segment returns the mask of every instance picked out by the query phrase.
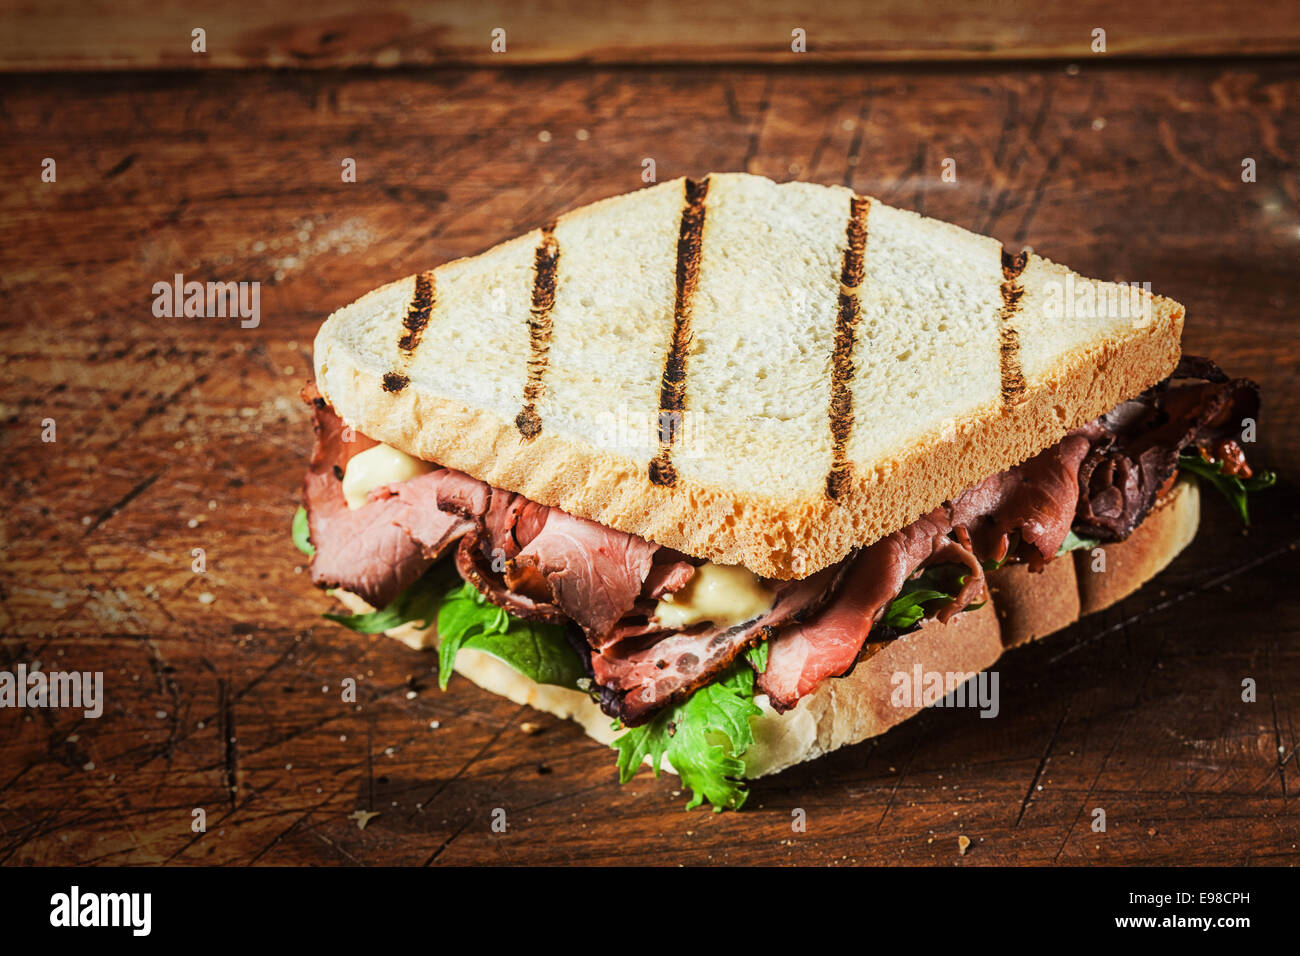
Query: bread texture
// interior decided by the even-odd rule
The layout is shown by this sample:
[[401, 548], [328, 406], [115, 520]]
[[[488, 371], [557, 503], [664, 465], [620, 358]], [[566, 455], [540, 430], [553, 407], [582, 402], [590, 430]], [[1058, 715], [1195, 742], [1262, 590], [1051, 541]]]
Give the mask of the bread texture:
[[805, 577], [915, 519], [976, 482], [1029, 458], [1077, 427], [1169, 375], [1177, 363], [1184, 312], [1178, 303], [1118, 284], [1087, 280], [1037, 255], [1008, 256], [997, 241], [854, 194], [849, 189], [723, 173], [700, 180], [675, 180], [585, 206], [549, 225], [485, 252], [382, 287], [328, 317], [315, 341], [316, 384], [346, 422], [368, 436], [531, 499], [715, 562], [741, 565], [770, 578]]
[[[884, 732], [922, 709], [914, 700], [898, 707], [893, 700], [895, 675], [914, 671], [971, 674], [991, 668], [1004, 651], [1070, 625], [1083, 613], [1092, 613], [1129, 594], [1170, 563], [1194, 537], [1199, 523], [1199, 492], [1194, 480], [1181, 478], [1126, 541], [1105, 545], [1105, 571], [1076, 571], [1071, 554], [1049, 562], [1043, 574], [1032, 574], [1021, 568], [1004, 568], [990, 574], [990, 598], [981, 609], [956, 615], [946, 626], [930, 619], [919, 629], [890, 643], [869, 646], [849, 676], [829, 679], [784, 715], [773, 710], [763, 695], [756, 698], [763, 715], [751, 721], [756, 741], [745, 757], [747, 778], [762, 777]], [[588, 735], [607, 746], [616, 735], [609, 718], [584, 693], [536, 683], [487, 654], [463, 649], [456, 656], [455, 671], [489, 691], [581, 725]], [[436, 630], [405, 625], [388, 633], [414, 648], [436, 647]], [[335, 591], [345, 605], [358, 614], [371, 609], [356, 595]], [[1081, 559], [1093, 559], [1092, 552], [1077, 552]], [[665, 756], [663, 769], [672, 770]]]

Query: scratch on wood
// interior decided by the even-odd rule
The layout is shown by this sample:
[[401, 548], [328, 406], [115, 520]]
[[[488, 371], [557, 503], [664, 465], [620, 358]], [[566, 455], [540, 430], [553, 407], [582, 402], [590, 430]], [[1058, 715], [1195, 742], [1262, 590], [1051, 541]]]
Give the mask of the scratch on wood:
[[877, 825], [876, 830], [880, 830], [896, 799], [897, 793], [915, 755], [919, 741], [909, 752], [907, 760], [899, 774], [891, 791], [889, 799]]
[[139, 153], [130, 153], [106, 172], [104, 178], [107, 180], [115, 178], [130, 169], [138, 157]]
[[418, 805], [426, 810], [438, 796], [452, 783], [458, 779], [485, 753], [493, 746], [526, 708], [521, 705], [513, 713], [481, 748], [465, 761], [461, 765], [452, 776], [442, 783], [427, 797], [418, 801]]
[[423, 864], [423, 866], [431, 866], [444, 851], [449, 847], [451, 843], [466, 830], [474, 818], [470, 817], [443, 842]]
[[1049, 740], [1023, 799], [1020, 807], [1015, 826], [1019, 827], [1037, 785], [1043, 774], [1053, 748], [1069, 713], [1068, 703]]
[[118, 501], [101, 511], [87, 528], [82, 537], [87, 536], [117, 514], [155, 483], [163, 472], [157, 472], [140, 482]]
[[228, 681], [222, 677], [218, 682], [218, 699], [219, 723], [224, 765], [223, 782], [229, 794], [229, 803], [233, 808], [236, 804], [237, 795], [238, 753], [234, 708]]

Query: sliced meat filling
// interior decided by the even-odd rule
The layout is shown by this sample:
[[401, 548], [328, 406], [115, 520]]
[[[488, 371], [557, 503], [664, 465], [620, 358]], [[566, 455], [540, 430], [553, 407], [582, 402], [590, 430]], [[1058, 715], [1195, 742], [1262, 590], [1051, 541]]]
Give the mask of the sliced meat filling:
[[432, 562], [407, 531], [395, 524], [402, 507], [377, 492], [362, 508], [349, 509], [342, 490], [343, 473], [351, 457], [379, 443], [357, 433], [345, 433], [345, 426], [313, 386], [305, 388], [302, 395], [313, 407], [315, 442], [304, 486], [304, 496], [310, 536], [315, 548], [309, 567], [313, 583], [324, 588], [342, 587], [357, 594], [376, 607], [382, 607], [422, 575]]
[[661, 548], [654, 554], [654, 560], [643, 587], [643, 596], [649, 600], [656, 601], [685, 587], [695, 574], [696, 566], [679, 553], [667, 548]]
[[778, 711], [789, 709], [827, 678], [841, 676], [852, 669], [873, 627], [910, 577], [931, 564], [963, 565], [969, 572], [959, 593], [935, 614], [943, 622], [976, 601], [984, 590], [983, 560], [1000, 563], [1011, 557], [1012, 537], [1016, 536], [1016, 555], [1038, 570], [1056, 554], [1070, 529], [1078, 497], [1077, 470], [1089, 446], [1085, 438], [1068, 438], [1027, 462], [990, 477], [906, 528], [864, 549], [855, 560], [845, 582], [833, 601], [809, 622], [784, 630], [772, 645], [766, 671], [758, 677], [758, 685]]
[[635, 605], [652, 568], [657, 546], [645, 540], [551, 508], [539, 532], [506, 564], [505, 581], [512, 590], [527, 591], [545, 586], [555, 604], [582, 627], [590, 640], [597, 641], [611, 630]]
[[362, 508], [349, 509], [341, 488], [350, 458], [379, 443], [358, 433], [346, 435], [343, 423], [312, 385], [302, 395], [314, 408], [316, 441], [304, 489], [309, 528], [316, 551], [311, 564], [313, 582], [325, 587], [345, 587], [378, 607], [388, 603], [455, 545], [459, 572], [494, 603], [523, 618], [577, 622], [595, 645], [615, 631], [620, 620], [634, 610], [654, 571], [648, 594], [658, 596], [682, 587], [695, 569], [680, 553], [492, 487], [461, 472], [443, 468], [373, 491]]
[[1080, 492], [1075, 527], [1079, 534], [1107, 541], [1123, 540], [1139, 525], [1176, 473], [1180, 453], [1193, 446], [1214, 460], [1225, 460], [1234, 472], [1249, 478], [1250, 471], [1238, 442], [1246, 418], [1256, 419], [1260, 404], [1260, 387], [1248, 378], [1229, 379], [1211, 360], [1184, 355], [1173, 376], [1074, 432], [1088, 440], [1090, 447], [1079, 469]]
[[392, 521], [411, 538], [430, 561], [436, 561], [446, 554], [454, 544], [474, 528], [474, 523], [456, 514], [438, 509], [437, 500], [443, 486], [459, 474], [445, 469], [438, 469], [433, 472], [376, 490], [372, 495], [372, 501], [389, 502], [392, 509]]
[[560, 608], [550, 601], [536, 598], [513, 590], [504, 583], [489, 554], [490, 540], [483, 537], [480, 531], [474, 530], [461, 539], [455, 554], [456, 567], [461, 577], [471, 584], [491, 602], [518, 618], [529, 620], [537, 620], [561, 624], [567, 619]]
[[979, 559], [1001, 563], [1011, 556], [1012, 536], [1018, 534], [1015, 557], [1029, 563], [1032, 570], [1039, 570], [1055, 556], [1071, 528], [1079, 495], [1078, 477], [1080, 465], [1089, 449], [1089, 442], [1081, 436], [1068, 436], [1064, 440], [1024, 463], [987, 479], [961, 495], [950, 504], [949, 515], [952, 526], [967, 530]]
[[601, 696], [604, 709], [630, 726], [645, 722], [660, 708], [682, 699], [727, 669], [745, 650], [774, 637], [780, 627], [800, 622], [815, 613], [834, 591], [849, 562], [845, 561], [799, 581], [777, 582], [772, 607], [754, 619], [723, 628], [706, 623], [675, 632], [660, 631], [618, 641], [592, 657], [594, 677], [606, 692]]
[[768, 663], [757, 684], [779, 711], [790, 708], [827, 678], [851, 671], [873, 627], [910, 577], [933, 564], [958, 564], [968, 572], [958, 594], [935, 614], [943, 622], [978, 599], [985, 589], [982, 562], [1024, 561], [1037, 571], [1057, 554], [1072, 525], [1078, 533], [1118, 541], [1137, 526], [1176, 472], [1178, 454], [1192, 445], [1246, 477], [1250, 469], [1234, 440], [1243, 419], [1258, 414], [1258, 386], [1245, 379], [1229, 380], [1209, 361], [1185, 356], [1173, 377], [1078, 430], [1034, 458], [988, 479], [893, 535], [802, 581], [772, 582], [773, 606], [750, 620], [723, 627], [706, 623], [667, 630], [655, 618], [656, 601], [690, 584], [700, 562], [677, 552], [493, 487], [448, 468], [376, 490], [362, 509], [348, 510], [340, 485], [348, 459], [376, 443], [358, 434], [352, 443], [341, 442], [342, 424], [312, 387], [303, 392], [315, 407], [316, 443], [306, 487], [310, 530], [317, 549], [311, 572], [317, 584], [345, 587], [382, 606], [454, 545], [457, 570], [492, 602], [521, 618], [577, 624], [570, 637], [587, 652], [604, 710], [633, 726], [719, 676], [747, 649], [769, 640]]
[[494, 603], [522, 617], [549, 620], [568, 618], [577, 623], [594, 644], [615, 629], [621, 618], [633, 610], [641, 594], [659, 548], [648, 541], [489, 486], [462, 476], [451, 494], [439, 499], [438, 507], [455, 512], [474, 524], [477, 532], [463, 539], [456, 555], [461, 574]]

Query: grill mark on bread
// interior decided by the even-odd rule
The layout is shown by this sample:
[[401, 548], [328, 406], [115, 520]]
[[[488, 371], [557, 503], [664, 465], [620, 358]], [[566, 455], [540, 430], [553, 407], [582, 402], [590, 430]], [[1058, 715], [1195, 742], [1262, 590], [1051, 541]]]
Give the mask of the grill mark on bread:
[[832, 371], [828, 412], [832, 443], [832, 463], [826, 479], [826, 495], [837, 500], [848, 488], [853, 466], [847, 456], [847, 447], [854, 423], [851, 384], [855, 371], [853, 356], [856, 339], [856, 330], [861, 317], [860, 288], [865, 278], [865, 249], [867, 238], [867, 217], [870, 206], [870, 198], [853, 195], [846, 231], [846, 242], [843, 254], [832, 361]]
[[541, 419], [536, 410], [536, 404], [545, 392], [544, 377], [547, 367], [553, 328], [551, 315], [556, 295], [556, 277], [560, 248], [554, 233], [555, 223], [542, 227], [542, 238], [535, 251], [534, 274], [530, 313], [528, 321], [530, 354], [527, 364], [527, 377], [523, 395], [523, 407], [514, 421], [523, 439], [533, 439], [542, 429]]
[[1002, 306], [999, 315], [999, 336], [1001, 395], [1003, 405], [1015, 405], [1024, 399], [1027, 389], [1019, 356], [1020, 346], [1018, 332], [1012, 323], [1019, 309], [1024, 290], [1019, 279], [1027, 263], [1028, 253], [1023, 252], [1013, 256], [1002, 250], [1003, 281], [1001, 285]]
[[[403, 320], [404, 333], [398, 338], [399, 356], [409, 359], [419, 344], [432, 312], [435, 294], [435, 281], [433, 272], [427, 271], [415, 276], [413, 296]], [[409, 376], [393, 369], [382, 376], [382, 389], [386, 392], [399, 392], [409, 384]], [[399, 359], [398, 366], [406, 364]]]
[[705, 212], [705, 201], [710, 180], [706, 177], [700, 180], [686, 178], [684, 192], [685, 201], [680, 220], [676, 262], [676, 281], [673, 331], [661, 380], [658, 425], [660, 450], [649, 464], [649, 479], [653, 484], [671, 487], [676, 483], [677, 475], [671, 456], [672, 448], [681, 430], [686, 388], [686, 360], [692, 337], [691, 322], [693, 299], [698, 283]]
[[434, 304], [435, 292], [435, 279], [433, 271], [426, 271], [416, 276], [413, 297], [403, 321], [405, 332], [399, 339], [398, 346], [401, 351], [409, 355], [418, 347], [423, 333], [428, 324]]

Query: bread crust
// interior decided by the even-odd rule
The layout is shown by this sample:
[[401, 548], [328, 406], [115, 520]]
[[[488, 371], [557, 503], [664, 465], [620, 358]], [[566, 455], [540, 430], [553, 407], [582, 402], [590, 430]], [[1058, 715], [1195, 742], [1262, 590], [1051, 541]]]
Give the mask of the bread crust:
[[1080, 594], [1073, 560], [1069, 554], [1048, 562], [1040, 573], [1030, 572], [1028, 564], [1010, 564], [989, 573], [987, 579], [991, 597], [997, 611], [1004, 647], [1010, 649], [1063, 629], [1079, 619], [1081, 611]]
[[[443, 393], [436, 384], [412, 378], [396, 390], [385, 386], [387, 369], [356, 348], [357, 329], [397, 326], [415, 277], [382, 287], [328, 318], [315, 341], [316, 384], [345, 422], [370, 437], [542, 503], [717, 563], [742, 565], [762, 576], [786, 579], [808, 576], [909, 523], [980, 480], [1023, 461], [1060, 440], [1064, 434], [1168, 376], [1177, 364], [1184, 312], [1178, 302], [1148, 295], [1142, 299], [1149, 314], [1139, 322], [1106, 325], [1033, 369], [1012, 402], [993, 398], [893, 451], [851, 464], [834, 498], [822, 491], [797, 493], [769, 485], [743, 486], [697, 479], [684, 472], [670, 488], [652, 481], [647, 458], [545, 429], [525, 441], [512, 414], [470, 406]], [[1034, 255], [1021, 275], [1023, 302], [1015, 320], [1029, 330], [1049, 324], [1042, 315], [1056, 285], [1074, 273]], [[617, 217], [634, 193], [584, 207], [560, 218], [559, 227]], [[996, 243], [947, 224], [938, 224], [947, 240], [996, 256]], [[490, 273], [494, 255], [518, 257], [541, 234], [533, 233], [476, 257]], [[760, 178], [722, 173], [717, 188], [751, 189]], [[754, 455], [806, 455], [810, 463], [818, 459], [809, 448], [755, 449]], [[475, 260], [458, 260], [433, 271], [435, 281], [453, 266], [463, 276]], [[682, 189], [680, 183], [661, 183], [655, 190]], [[662, 223], [646, 223], [647, 231], [662, 232]], [[910, 214], [907, 222], [936, 224]]]
[[[761, 694], [757, 699], [763, 714], [751, 721], [756, 741], [746, 757], [747, 777], [756, 779], [882, 733], [918, 712], [919, 706], [895, 707], [891, 702], [893, 674], [911, 673], [918, 664], [923, 671], [972, 673], [990, 668], [1004, 651], [1066, 627], [1082, 614], [1101, 610], [1135, 590], [1170, 563], [1195, 536], [1199, 520], [1199, 492], [1194, 480], [1182, 477], [1127, 540], [1106, 546], [1106, 572], [1074, 571], [1074, 557], [1068, 554], [1049, 563], [1042, 575], [1007, 567], [991, 574], [990, 600], [981, 609], [958, 614], [946, 625], [928, 619], [920, 629], [880, 647], [862, 659], [847, 677], [829, 679], [787, 713], [777, 714]], [[455, 670], [484, 689], [562, 718], [577, 721], [591, 738], [607, 745], [617, 736], [608, 717], [585, 694], [563, 688], [537, 684], [487, 654], [463, 649], [457, 656]], [[416, 649], [436, 646], [436, 628], [422, 630], [408, 624], [387, 633]], [[333, 592], [352, 612], [371, 610], [363, 600], [342, 590]], [[662, 769], [672, 770], [666, 758]]]

